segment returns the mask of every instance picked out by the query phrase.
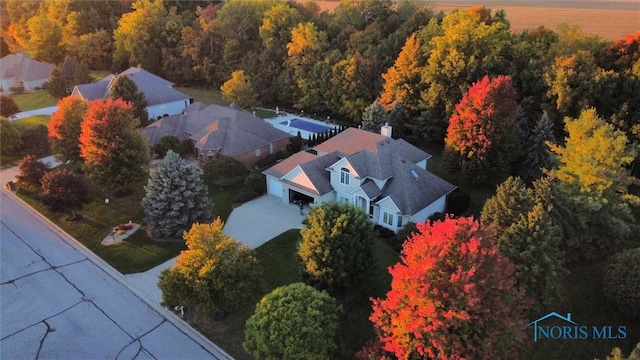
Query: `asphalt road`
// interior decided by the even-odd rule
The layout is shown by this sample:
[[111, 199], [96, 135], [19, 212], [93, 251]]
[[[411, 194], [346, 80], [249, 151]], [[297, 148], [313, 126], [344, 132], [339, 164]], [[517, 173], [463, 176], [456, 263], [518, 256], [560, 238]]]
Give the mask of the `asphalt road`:
[[[217, 359], [232, 359], [229, 356], [170, 312], [158, 305], [115, 270], [92, 253], [25, 206], [6, 191], [2, 189], [0, 199], [0, 359]], [[0, 186], [16, 176], [14, 168], [0, 172]]]

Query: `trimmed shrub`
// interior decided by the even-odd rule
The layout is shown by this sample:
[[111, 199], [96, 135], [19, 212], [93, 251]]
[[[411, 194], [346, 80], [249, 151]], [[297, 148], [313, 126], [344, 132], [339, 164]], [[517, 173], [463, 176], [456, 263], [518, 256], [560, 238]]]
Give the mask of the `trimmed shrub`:
[[251, 190], [259, 194], [263, 194], [266, 193], [266, 178], [264, 174], [256, 172], [252, 172], [245, 178], [244, 182], [244, 186], [246, 190]]
[[378, 237], [386, 240], [395, 237], [395, 233], [391, 230], [387, 228], [377, 224], [374, 224], [374, 229]]
[[277, 156], [274, 152], [274, 154], [269, 154], [260, 159], [256, 162], [256, 166], [261, 169], [264, 169], [273, 166], [277, 161]]
[[21, 134], [20, 136], [22, 144], [21, 149], [23, 151], [31, 153], [40, 154], [48, 153], [50, 150], [48, 135], [48, 130], [46, 126], [42, 125], [37, 126], [28, 128], [22, 128], [19, 130]]
[[250, 190], [245, 190], [238, 192], [233, 198], [233, 203], [236, 204], [241, 204], [256, 198], [260, 196], [260, 194], [254, 191]]
[[164, 157], [169, 150], [171, 150], [180, 155], [184, 155], [185, 151], [187, 148], [185, 143], [176, 137], [172, 135], [165, 135], [160, 138], [158, 143], [154, 147], [154, 152], [159, 156]]
[[222, 186], [228, 186], [240, 183], [248, 175], [249, 171], [246, 166], [235, 159], [230, 157], [225, 157], [209, 161], [205, 164], [203, 174], [205, 182], [211, 184]]
[[447, 200], [446, 213], [452, 214], [457, 216], [461, 216], [469, 208], [470, 202], [470, 194], [466, 192], [459, 189], [455, 189], [449, 196]]
[[624, 251], [614, 256], [605, 274], [603, 281], [603, 291], [607, 299], [616, 305], [619, 310], [628, 315], [640, 318], [640, 247]]
[[400, 253], [402, 249], [404, 243], [409, 236], [413, 233], [417, 233], [417, 224], [413, 222], [407, 222], [403, 227], [399, 229], [397, 233], [393, 236], [385, 240], [387, 243], [395, 252]]

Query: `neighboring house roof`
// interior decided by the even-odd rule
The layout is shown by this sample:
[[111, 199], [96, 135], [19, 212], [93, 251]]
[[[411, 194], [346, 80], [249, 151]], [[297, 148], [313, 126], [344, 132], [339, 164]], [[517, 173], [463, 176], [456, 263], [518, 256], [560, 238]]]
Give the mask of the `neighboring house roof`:
[[[333, 190], [330, 183], [330, 173], [326, 170], [343, 158], [353, 167], [359, 179], [365, 179], [359, 188], [371, 199], [378, 201], [389, 197], [403, 214], [414, 215], [438, 199], [457, 188], [416, 164], [432, 156], [401, 139], [395, 140], [391, 138], [355, 128], [350, 128], [317, 146], [318, 156], [305, 152], [300, 152], [268, 169], [264, 173], [280, 179], [284, 182], [303, 188], [315, 194], [323, 195]], [[297, 167], [298, 165], [314, 186], [315, 190], [287, 180], [285, 175]], [[385, 181], [385, 185], [380, 189], [372, 179]], [[328, 150], [332, 151], [327, 154], [322, 154]]]
[[13, 53], [0, 58], [0, 79], [10, 79], [15, 78], [20, 81], [31, 81], [44, 79], [48, 79], [51, 71], [54, 65], [47, 63], [33, 60], [21, 53]]
[[130, 68], [116, 75], [111, 74], [99, 81], [94, 83], [77, 85], [74, 89], [72, 95], [78, 95], [88, 100], [93, 100], [101, 98], [108, 98], [110, 89], [117, 78], [121, 76], [126, 76], [133, 80], [139, 91], [143, 93], [146, 99], [148, 106], [152, 106], [162, 104], [183, 100], [189, 100], [190, 96], [173, 89], [173, 83], [142, 69], [134, 67]]
[[336, 151], [338, 151], [346, 155], [349, 155], [375, 145], [377, 142], [388, 138], [385, 136], [371, 132], [355, 128], [349, 128], [347, 129], [315, 147], [318, 152], [325, 153], [330, 153]]
[[164, 117], [144, 128], [142, 132], [148, 139], [151, 146], [157, 144], [163, 135], [173, 135], [182, 140], [193, 140], [196, 148], [205, 151], [214, 150], [225, 156], [234, 156], [261, 147], [278, 140], [289, 138], [289, 134], [275, 128], [258, 117], [232, 104], [228, 107], [213, 104], [205, 107], [199, 103], [195, 103], [185, 109], [184, 114]]

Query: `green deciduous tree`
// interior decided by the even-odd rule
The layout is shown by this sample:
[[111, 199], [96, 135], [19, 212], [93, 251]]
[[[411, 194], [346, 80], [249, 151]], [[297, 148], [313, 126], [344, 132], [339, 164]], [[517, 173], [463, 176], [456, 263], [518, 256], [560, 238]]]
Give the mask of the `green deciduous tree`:
[[399, 263], [390, 268], [392, 278], [391, 289], [384, 299], [373, 299], [373, 312], [370, 319], [373, 323], [384, 350], [391, 352], [399, 359], [423, 358], [428, 359], [511, 359], [524, 343], [526, 320], [523, 315], [528, 305], [523, 292], [516, 287], [515, 270], [514, 265], [498, 251], [494, 244], [494, 232], [471, 218], [447, 219], [429, 224], [418, 224], [418, 230], [405, 243]]
[[112, 61], [111, 57], [114, 50], [113, 40], [109, 33], [103, 29], [100, 29], [93, 32], [85, 34], [79, 36], [77, 43], [77, 47], [75, 50], [79, 59], [82, 59], [82, 62], [90, 66], [91, 69], [105, 71], [110, 69]]
[[1, 153], [6, 154], [20, 148], [22, 142], [18, 131], [9, 120], [3, 117], [0, 117], [0, 125], [1, 123], [0, 134], [1, 138], [0, 139]]
[[277, 288], [267, 295], [257, 304], [255, 312], [246, 322], [244, 348], [257, 359], [331, 359], [335, 358], [337, 347], [336, 342], [340, 324], [341, 309], [330, 295], [323, 291], [319, 291], [310, 286], [300, 283], [294, 283], [289, 285]]
[[146, 108], [148, 104], [145, 96], [138, 88], [134, 81], [127, 76], [119, 76], [114, 82], [110, 89], [109, 98], [114, 100], [121, 99], [131, 103], [134, 111], [134, 116], [138, 119], [140, 124], [143, 125], [148, 122], [149, 116]]
[[149, 148], [145, 139], [137, 128], [139, 122], [134, 116], [132, 106], [122, 100], [99, 99], [93, 101], [89, 107], [87, 115], [81, 124], [80, 147], [80, 153], [84, 161], [84, 167], [90, 176], [102, 185], [110, 189], [116, 189], [124, 187], [132, 183], [144, 180], [147, 176], [147, 171], [149, 163]]
[[483, 183], [491, 179], [501, 179], [509, 172], [512, 161], [518, 157], [520, 150], [519, 130], [515, 122], [517, 105], [515, 89], [511, 86], [511, 78], [507, 76], [499, 76], [491, 81], [486, 75], [483, 79], [473, 84], [456, 107], [456, 111], [450, 119], [445, 142], [445, 148], [447, 161], [451, 167], [459, 169], [476, 183]]
[[637, 155], [636, 150], [628, 141], [624, 133], [619, 131], [599, 117], [594, 109], [583, 110], [578, 119], [565, 118], [565, 128], [568, 134], [564, 146], [551, 145], [551, 149], [557, 156], [558, 168], [553, 174], [558, 183], [558, 190], [565, 194], [569, 202], [570, 213], [568, 214], [573, 230], [566, 243], [566, 251], [573, 260], [580, 258], [591, 258], [608, 254], [620, 247], [634, 231], [636, 225], [630, 206], [640, 205], [640, 197], [629, 193], [629, 186], [638, 182], [625, 166], [629, 165]]
[[58, 108], [51, 117], [48, 127], [49, 137], [52, 141], [52, 149], [57, 158], [62, 161], [81, 161], [80, 148], [80, 143], [81, 125], [84, 118], [87, 114], [89, 106], [89, 102], [79, 97], [69, 96], [58, 101]]
[[162, 292], [162, 305], [172, 308], [176, 306], [184, 306], [200, 315], [207, 316], [217, 316], [240, 309], [256, 301], [255, 295], [259, 289], [259, 278], [261, 271], [253, 250], [223, 233], [223, 222], [218, 218], [211, 224], [194, 224], [184, 236], [188, 250], [183, 251], [178, 257], [174, 267], [165, 270], [160, 274], [158, 285]]
[[333, 291], [341, 291], [360, 284], [371, 276], [376, 263], [373, 225], [364, 211], [350, 204], [334, 202], [329, 202], [316, 207], [308, 214], [305, 225], [301, 231], [302, 240], [298, 247], [298, 255], [302, 263], [303, 274], [311, 284]]
[[72, 218], [76, 218], [75, 210], [82, 207], [82, 205], [90, 200], [88, 193], [89, 189], [84, 178], [82, 176], [65, 169], [57, 169], [57, 170], [46, 172], [41, 180], [42, 190], [42, 199], [44, 204], [50, 209], [54, 211], [69, 210], [72, 212]]
[[233, 72], [230, 79], [223, 84], [220, 88], [222, 92], [223, 96], [226, 101], [233, 102], [244, 108], [249, 108], [255, 106], [258, 100], [258, 94], [254, 89], [249, 76], [245, 75], [244, 70], [238, 70]]
[[145, 221], [149, 226], [149, 231], [153, 237], [177, 237], [190, 228], [193, 223], [206, 223], [212, 220], [211, 213], [212, 205], [209, 199], [208, 192], [196, 167], [189, 164], [176, 153], [169, 150], [161, 163], [155, 168], [151, 170], [148, 184], [145, 188], [146, 194], [141, 204], [145, 212]]
[[63, 24], [50, 14], [46, 9], [46, 5], [52, 1], [42, 3], [38, 14], [28, 20], [27, 24], [29, 36], [26, 48], [27, 53], [32, 59], [55, 64], [60, 64], [63, 60], [66, 54], [66, 48], [65, 44]]
[[18, 106], [14, 100], [10, 97], [6, 95], [0, 95], [0, 116], [5, 117], [10, 117], [14, 115], [20, 111], [19, 107]]

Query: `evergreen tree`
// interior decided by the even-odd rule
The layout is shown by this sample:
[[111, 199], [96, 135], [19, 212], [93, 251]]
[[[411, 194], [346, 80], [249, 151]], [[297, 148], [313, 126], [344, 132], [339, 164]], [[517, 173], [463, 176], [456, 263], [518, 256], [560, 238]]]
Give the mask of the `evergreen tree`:
[[379, 132], [381, 127], [388, 122], [388, 115], [387, 111], [378, 100], [376, 100], [366, 108], [362, 114], [362, 118], [361, 129], [373, 132]]
[[502, 234], [513, 224], [532, 210], [534, 203], [531, 192], [519, 178], [515, 177], [510, 177], [497, 187], [495, 195], [486, 200], [481, 213], [480, 220], [486, 224], [492, 224], [495, 230], [498, 235]]
[[209, 198], [207, 189], [197, 168], [189, 164], [176, 153], [170, 150], [157, 168], [151, 170], [149, 182], [145, 188], [146, 194], [141, 204], [145, 212], [145, 221], [149, 226], [151, 235], [155, 237], [179, 237], [195, 223], [207, 223], [211, 221], [211, 211], [212, 205]]
[[69, 84], [63, 73], [60, 68], [54, 67], [50, 73], [49, 80], [46, 88], [50, 95], [57, 99], [60, 99], [69, 95]]
[[114, 82], [110, 90], [109, 98], [114, 100], [121, 99], [131, 103], [133, 107], [134, 115], [139, 121], [143, 127], [148, 121], [149, 117], [146, 108], [148, 104], [144, 94], [140, 92], [134, 81], [127, 76], [119, 76]]
[[523, 177], [525, 181], [530, 182], [542, 177], [545, 169], [550, 171], [553, 167], [552, 154], [547, 144], [555, 144], [555, 137], [553, 133], [553, 123], [545, 112], [523, 144], [524, 152], [524, 158], [522, 163]]

